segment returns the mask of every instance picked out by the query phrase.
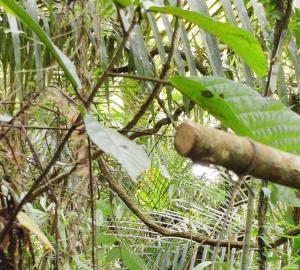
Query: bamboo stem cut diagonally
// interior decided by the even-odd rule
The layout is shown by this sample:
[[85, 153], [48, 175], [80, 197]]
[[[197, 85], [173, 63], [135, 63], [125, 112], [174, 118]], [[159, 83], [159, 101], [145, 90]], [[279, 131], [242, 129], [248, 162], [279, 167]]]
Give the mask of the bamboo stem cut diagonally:
[[[177, 129], [174, 142], [176, 150], [180, 155], [191, 158], [194, 163], [210, 163], [215, 165], [222, 166], [233, 171], [239, 175], [243, 175], [246, 173], [260, 179], [282, 185], [300, 189], [300, 157], [276, 149], [253, 141], [247, 138], [238, 136], [215, 129], [199, 126], [189, 120], [181, 124]], [[253, 163], [253, 156], [255, 156], [255, 166], [249, 170], [249, 166]]]

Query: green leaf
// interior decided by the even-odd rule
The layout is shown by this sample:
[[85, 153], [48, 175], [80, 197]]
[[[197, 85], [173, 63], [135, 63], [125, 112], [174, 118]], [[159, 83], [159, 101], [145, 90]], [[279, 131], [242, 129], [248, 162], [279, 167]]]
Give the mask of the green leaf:
[[114, 0], [114, 2], [123, 8], [124, 8], [128, 7], [131, 3], [131, 0]]
[[124, 264], [128, 267], [129, 270], [145, 270], [147, 269], [147, 265], [146, 264], [140, 256], [133, 251], [129, 249], [126, 245], [123, 244], [121, 247], [122, 260]]
[[121, 256], [120, 252], [120, 248], [118, 247], [114, 247], [116, 248], [113, 248], [105, 254], [105, 262], [108, 263], [109, 263], [121, 257], [120, 254]]
[[236, 52], [257, 74], [257, 75], [262, 76], [266, 75], [267, 69], [267, 65], [266, 58], [258, 41], [252, 34], [244, 30], [237, 27], [232, 26], [231, 24], [219, 22], [211, 19], [201, 14], [201, 13], [184, 10], [176, 7], [156, 7], [151, 6], [149, 10], [173, 15], [191, 22], [199, 26], [204, 30], [218, 38], [222, 42], [228, 45], [230, 49]]
[[194, 77], [175, 76], [171, 78], [170, 83], [175, 87], [221, 121], [224, 125], [232, 129], [236, 134], [249, 137], [257, 141], [271, 146], [278, 149], [294, 153], [300, 153], [300, 116], [293, 112], [279, 101], [269, 98], [264, 98], [253, 89], [244, 84], [223, 78], [211, 76], [205, 76], [200, 78]]
[[38, 225], [33, 219], [23, 212], [19, 212], [17, 216], [17, 219], [20, 224], [27, 229], [36, 235], [41, 241], [43, 243], [46, 250], [51, 249], [53, 252], [54, 250], [54, 249], [52, 245], [48, 239], [42, 231]]
[[112, 155], [123, 167], [127, 172], [130, 177], [134, 180], [145, 170], [147, 170], [150, 166], [150, 161], [147, 155], [142, 148], [134, 142], [130, 140], [126, 137], [117, 132], [112, 129], [103, 126], [90, 116], [91, 115], [86, 114], [84, 118], [85, 127], [88, 134], [91, 140], [102, 150], [106, 153]]
[[102, 211], [103, 215], [108, 216], [112, 215], [112, 210], [110, 204], [109, 204], [103, 200], [96, 200], [96, 208]]
[[[222, 122], [226, 126], [230, 128], [238, 135], [245, 136], [278, 149], [296, 154], [300, 154], [300, 116], [293, 112], [279, 101], [269, 98], [264, 98], [251, 88], [243, 84], [219, 77], [209, 76], [205, 76], [200, 78], [194, 77], [187, 78], [182, 76], [175, 76], [170, 79], [171, 84], [175, 87]], [[293, 189], [274, 186], [272, 192], [273, 199], [278, 200], [288, 205], [299, 206], [299, 199], [297, 199]]]
[[270, 185], [272, 191], [271, 196], [271, 200], [274, 202], [279, 201], [283, 203], [287, 206], [300, 207], [300, 199], [298, 198], [297, 197], [294, 190], [290, 188], [278, 185]]
[[119, 240], [114, 236], [112, 235], [107, 235], [102, 233], [100, 234], [96, 237], [96, 242], [98, 245], [103, 244], [112, 244]]
[[80, 80], [77, 75], [75, 67], [68, 57], [64, 55], [62, 51], [58, 49], [48, 36], [43, 30], [29, 14], [19, 5], [15, 1], [7, 0], [0, 0], [0, 5], [3, 6], [8, 13], [12, 14], [22, 21], [26, 25], [35, 33], [44, 44], [51, 53], [58, 63], [64, 72], [67, 78], [73, 86], [78, 89], [82, 88]]

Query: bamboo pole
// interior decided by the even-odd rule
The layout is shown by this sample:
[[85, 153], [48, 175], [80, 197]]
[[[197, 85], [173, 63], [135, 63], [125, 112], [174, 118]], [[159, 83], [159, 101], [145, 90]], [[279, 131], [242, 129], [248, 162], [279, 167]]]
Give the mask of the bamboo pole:
[[300, 189], [300, 157], [276, 149], [253, 141], [245, 137], [242, 137], [221, 131], [216, 129], [199, 126], [188, 120], [181, 124], [177, 129], [174, 142], [176, 150], [180, 155], [191, 158], [194, 163], [208, 163], [224, 167], [235, 172], [239, 175], [247, 174], [260, 179], [282, 185], [295, 188]]

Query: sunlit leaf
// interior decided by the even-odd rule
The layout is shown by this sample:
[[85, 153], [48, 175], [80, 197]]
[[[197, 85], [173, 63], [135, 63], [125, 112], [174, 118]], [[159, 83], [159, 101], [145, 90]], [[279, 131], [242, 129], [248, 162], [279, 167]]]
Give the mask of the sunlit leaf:
[[128, 174], [135, 181], [139, 175], [150, 167], [150, 161], [147, 155], [140, 145], [138, 145], [124, 136], [110, 128], [104, 127], [93, 118], [90, 115], [86, 114], [84, 118], [85, 127], [88, 134], [91, 140], [102, 150], [106, 153], [111, 155], [121, 164]]
[[54, 249], [52, 245], [49, 241], [47, 237], [45, 235], [40, 229], [37, 223], [26, 214], [23, 212], [19, 212], [17, 216], [18, 221], [20, 224], [31, 232], [35, 234], [41, 241], [44, 245], [46, 249], [50, 249], [54, 251]]
[[3, 114], [5, 115], [0, 115], [0, 121], [8, 123], [9, 122], [13, 119], [13, 117], [7, 114]]
[[107, 216], [112, 215], [112, 213], [111, 206], [106, 202], [102, 200], [98, 200], [97, 199], [96, 204], [97, 209], [101, 210], [103, 214]]
[[116, 248], [113, 248], [105, 254], [105, 262], [108, 263], [121, 257], [120, 254], [121, 256], [120, 252], [120, 248], [118, 247], [114, 247]]

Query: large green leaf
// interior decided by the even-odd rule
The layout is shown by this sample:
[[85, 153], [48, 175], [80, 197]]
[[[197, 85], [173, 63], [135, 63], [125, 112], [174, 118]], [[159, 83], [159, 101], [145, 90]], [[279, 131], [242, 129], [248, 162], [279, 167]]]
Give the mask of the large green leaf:
[[217, 37], [218, 39], [226, 44], [242, 58], [243, 58], [248, 65], [260, 76], [266, 75], [267, 69], [267, 63], [260, 44], [256, 38], [250, 33], [244, 30], [227, 23], [222, 23], [211, 19], [199, 13], [185, 10], [175, 7], [157, 7], [151, 6], [149, 10], [173, 15], [186, 20], [192, 22], [200, 27], [209, 33]]
[[148, 269], [147, 266], [141, 257], [133, 251], [128, 248], [124, 243], [121, 247], [122, 260], [124, 264], [125, 265], [127, 266], [129, 270], [146, 270]]
[[279, 101], [269, 98], [263, 98], [253, 89], [243, 84], [219, 77], [207, 76], [201, 78], [195, 77], [188, 78], [181, 76], [176, 76], [170, 79], [173, 86], [175, 87], [221, 121], [225, 125], [233, 130], [236, 134], [248, 137], [281, 150], [300, 154], [300, 116], [293, 112]]
[[[176, 76], [170, 79], [172, 84], [184, 94], [193, 100], [199, 105], [204, 108], [222, 122], [226, 126], [232, 129], [236, 134], [249, 137], [259, 142], [266, 144], [284, 151], [300, 154], [300, 116], [293, 112], [279, 101], [269, 98], [264, 98], [251, 88], [243, 84], [219, 77], [207, 76], [201, 78], [195, 77], [188, 78], [181, 76]], [[276, 200], [280, 201], [287, 205], [299, 207], [300, 202], [295, 195], [293, 190], [289, 188], [281, 186], [273, 187], [272, 197]]]
[[22, 21], [26, 25], [35, 33], [48, 49], [59, 64], [64, 72], [67, 78], [75, 88], [80, 89], [82, 86], [79, 78], [77, 75], [75, 67], [68, 57], [64, 55], [60, 49], [58, 49], [48, 36], [43, 30], [29, 14], [19, 5], [15, 1], [7, 0], [0, 0], [0, 5], [4, 7], [7, 12], [15, 16]]

